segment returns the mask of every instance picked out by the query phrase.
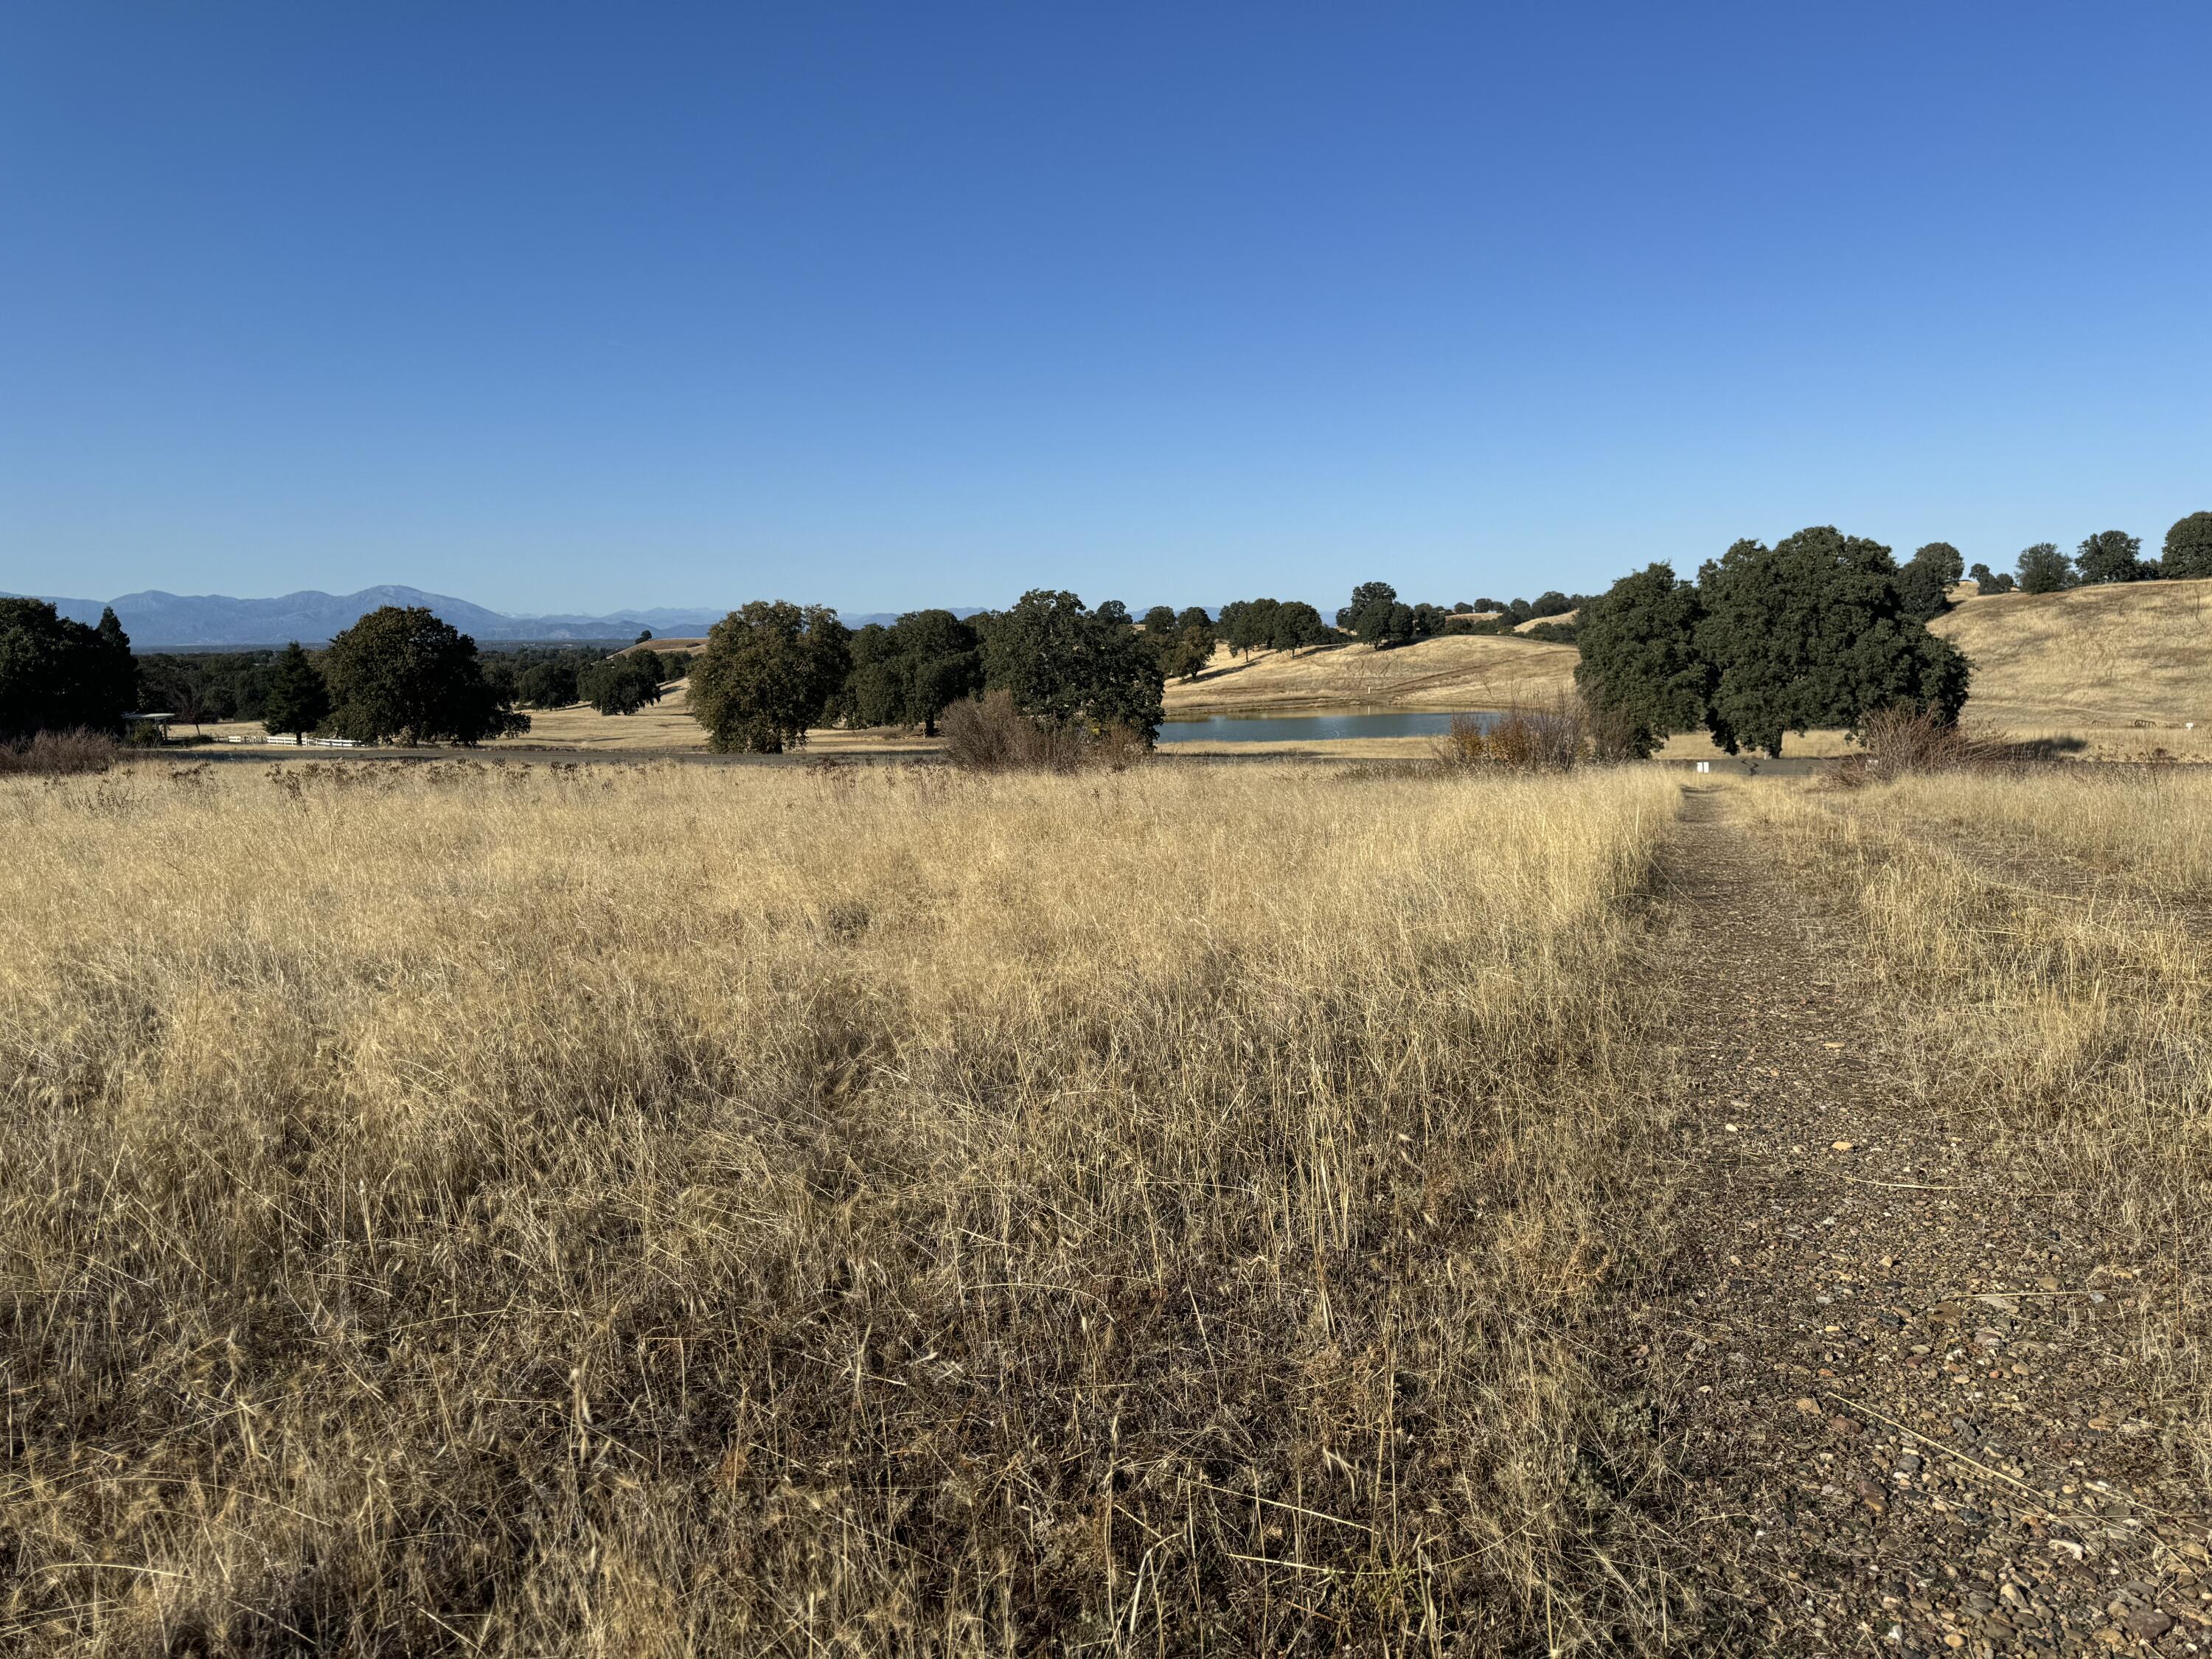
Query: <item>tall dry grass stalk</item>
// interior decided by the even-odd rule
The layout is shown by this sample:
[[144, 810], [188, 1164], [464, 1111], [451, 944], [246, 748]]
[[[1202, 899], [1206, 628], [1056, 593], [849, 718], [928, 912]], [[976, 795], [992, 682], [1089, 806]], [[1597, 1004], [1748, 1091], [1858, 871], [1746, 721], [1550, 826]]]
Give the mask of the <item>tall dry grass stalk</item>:
[[337, 766], [0, 786], [0, 1300], [7, 1455], [0, 1477], [0, 1633], [24, 1649], [97, 1652], [943, 1652], [1281, 1647], [1602, 1645], [1649, 1619], [1607, 1516], [1639, 1470], [1578, 1334], [1598, 1291], [1650, 1238], [1635, 1042], [1651, 1015], [1630, 911], [1674, 798], [1661, 777], [1340, 780], [1274, 766], [976, 780], [933, 771], [514, 770]]
[[1777, 790], [1746, 791], [1751, 806], [1858, 916], [1870, 962], [1910, 1020], [1905, 1048], [1920, 1097], [1983, 1136], [1991, 1156], [2016, 1158], [2038, 1187], [2056, 1186], [2079, 1212], [2114, 1231], [2155, 1292], [2146, 1299], [2140, 1352], [2168, 1393], [2203, 1479], [2212, 1484], [2212, 779], [2194, 772], [2045, 769], [2030, 775], [1917, 777], [1824, 802]]

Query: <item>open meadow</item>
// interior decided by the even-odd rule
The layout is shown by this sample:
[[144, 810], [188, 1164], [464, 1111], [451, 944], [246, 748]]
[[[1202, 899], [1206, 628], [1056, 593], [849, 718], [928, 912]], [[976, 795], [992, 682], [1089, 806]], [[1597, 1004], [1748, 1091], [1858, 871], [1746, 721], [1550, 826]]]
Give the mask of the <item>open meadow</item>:
[[1490, 1646], [1641, 1630], [1635, 1533], [1606, 1546], [1613, 1497], [1643, 1478], [1587, 1331], [1604, 1289], [1657, 1251], [1644, 1044], [1662, 1004], [1640, 917], [1675, 794], [1651, 771], [1473, 781], [1264, 767], [980, 781], [938, 770], [594, 770], [307, 763], [6, 783], [0, 1030], [0, 1300], [9, 1454], [0, 1504], [0, 1632], [29, 1648], [70, 1651], [989, 1652], [1067, 1644], [1269, 1647], [1415, 1632]]
[[2212, 1050], [2205, 1037], [2212, 789], [2194, 772], [2050, 769], [1839, 788], [1824, 780], [1694, 781], [1638, 766], [1553, 775], [1264, 764], [978, 778], [934, 767], [707, 769], [314, 762], [0, 780], [12, 858], [0, 882], [0, 1351], [8, 1457], [0, 1484], [0, 1636], [32, 1653], [1807, 1651], [1833, 1636], [1990, 1650], [2212, 1634], [2203, 1490], [2212, 1480]]

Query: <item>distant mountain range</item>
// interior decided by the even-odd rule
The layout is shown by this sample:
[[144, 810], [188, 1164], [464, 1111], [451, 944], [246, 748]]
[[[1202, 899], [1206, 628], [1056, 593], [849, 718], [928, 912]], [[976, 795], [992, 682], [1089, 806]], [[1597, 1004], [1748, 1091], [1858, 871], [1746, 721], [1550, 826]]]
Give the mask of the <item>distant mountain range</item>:
[[[112, 606], [136, 649], [169, 649], [238, 647], [279, 645], [295, 640], [309, 645], [323, 643], [369, 611], [386, 605], [426, 607], [478, 642], [568, 640], [627, 641], [645, 628], [661, 636], [699, 635], [726, 615], [728, 608], [653, 608], [599, 615], [517, 616], [497, 612], [466, 601], [404, 586], [379, 586], [342, 596], [307, 590], [270, 599], [240, 599], [218, 595], [183, 596], [155, 590], [131, 593], [105, 601], [46, 596], [65, 617], [95, 624], [104, 607]], [[894, 613], [872, 613], [843, 617], [849, 627], [894, 621]]]

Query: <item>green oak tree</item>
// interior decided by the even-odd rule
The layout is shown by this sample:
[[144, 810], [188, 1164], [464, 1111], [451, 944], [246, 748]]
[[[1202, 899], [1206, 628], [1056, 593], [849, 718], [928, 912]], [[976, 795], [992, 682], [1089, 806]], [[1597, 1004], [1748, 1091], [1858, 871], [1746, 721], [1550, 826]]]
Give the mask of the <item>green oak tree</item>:
[[690, 662], [690, 704], [717, 752], [779, 753], [804, 743], [808, 729], [817, 725], [849, 672], [851, 635], [832, 608], [757, 599], [730, 613], [711, 629], [707, 643]]
[[1159, 664], [1126, 620], [1107, 606], [1089, 611], [1076, 593], [1034, 589], [991, 622], [983, 641], [984, 686], [1008, 691], [1020, 714], [1051, 721], [1079, 721], [1097, 732], [1116, 725], [1129, 727], [1150, 741], [1163, 714], [1164, 676]]
[[332, 703], [329, 723], [338, 736], [365, 742], [452, 743], [471, 746], [489, 738], [528, 731], [529, 718], [513, 710], [486, 672], [474, 641], [424, 607], [385, 606], [369, 612], [333, 637], [320, 663]]
[[638, 651], [605, 658], [582, 669], [574, 677], [577, 697], [605, 716], [627, 716], [644, 707], [659, 703], [665, 674], [662, 661], [656, 653]]
[[1964, 577], [1964, 558], [1954, 545], [1942, 542], [1933, 542], [1921, 546], [1899, 572], [1898, 583], [1900, 601], [1906, 614], [1924, 623], [1952, 609], [1947, 591]]
[[2191, 579], [2212, 577], [2212, 512], [2195, 512], [2176, 521], [2166, 532], [2160, 567], [2161, 575], [2170, 579]]
[[2016, 565], [2019, 590], [2029, 595], [2058, 592], [2075, 586], [2079, 580], [2071, 559], [2050, 542], [2033, 544], [2021, 552]]
[[2141, 538], [2114, 529], [2090, 535], [2078, 545], [2074, 563], [2083, 585], [2106, 585], [2148, 580], [2159, 574], [2158, 566], [2141, 559]]
[[1779, 757], [1784, 733], [1823, 726], [1856, 727], [1863, 715], [1901, 704], [1954, 721], [1965, 701], [1971, 667], [1962, 654], [1905, 611], [1889, 549], [1879, 544], [1821, 526], [1802, 531], [1771, 547], [1741, 540], [1700, 570], [1696, 646], [1711, 674], [1705, 722], [1729, 753], [1746, 746]]
[[1695, 584], [1678, 578], [1670, 565], [1656, 562], [1620, 580], [1583, 607], [1575, 627], [1582, 658], [1576, 670], [1577, 685], [1595, 714], [1609, 719], [1627, 749], [1642, 757], [1674, 732], [1695, 729], [1703, 723], [1711, 688], [1711, 668], [1698, 649], [1697, 633], [1704, 611]]

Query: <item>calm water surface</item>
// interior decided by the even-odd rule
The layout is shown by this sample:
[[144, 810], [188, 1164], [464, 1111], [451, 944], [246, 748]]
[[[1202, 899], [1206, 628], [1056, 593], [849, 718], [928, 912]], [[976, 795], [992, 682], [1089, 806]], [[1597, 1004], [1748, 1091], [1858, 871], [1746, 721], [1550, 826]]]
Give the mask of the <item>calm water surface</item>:
[[1488, 726], [1499, 716], [1489, 711], [1384, 711], [1254, 716], [1217, 716], [1165, 720], [1158, 727], [1158, 741], [1163, 744], [1188, 742], [1266, 743], [1442, 735], [1449, 731], [1455, 713], [1468, 714]]

